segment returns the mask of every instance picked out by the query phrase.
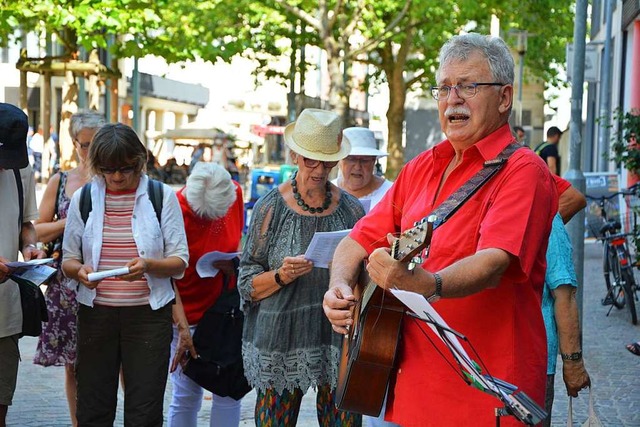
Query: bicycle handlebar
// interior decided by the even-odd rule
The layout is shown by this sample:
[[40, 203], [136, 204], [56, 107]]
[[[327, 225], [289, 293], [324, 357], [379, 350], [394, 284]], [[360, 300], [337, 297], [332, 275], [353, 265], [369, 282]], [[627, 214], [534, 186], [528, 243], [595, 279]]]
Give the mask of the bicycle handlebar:
[[607, 196], [603, 195], [599, 196], [592, 196], [588, 194], [584, 194], [586, 198], [592, 200], [609, 200], [620, 195], [636, 195], [640, 183], [637, 183], [627, 189], [624, 189]]

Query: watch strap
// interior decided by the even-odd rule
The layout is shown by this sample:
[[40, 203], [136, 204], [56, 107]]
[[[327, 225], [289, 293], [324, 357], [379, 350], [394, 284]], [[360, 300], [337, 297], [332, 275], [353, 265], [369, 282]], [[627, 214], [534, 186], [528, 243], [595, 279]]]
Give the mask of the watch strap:
[[277, 285], [281, 287], [285, 287], [286, 285], [282, 279], [279, 273], [279, 269], [278, 268], [275, 272], [275, 276], [274, 277]]
[[427, 298], [427, 301], [431, 303], [439, 300], [441, 296], [442, 290], [442, 280], [441, 276], [437, 273], [433, 273], [433, 275], [435, 282], [435, 290], [433, 294]]

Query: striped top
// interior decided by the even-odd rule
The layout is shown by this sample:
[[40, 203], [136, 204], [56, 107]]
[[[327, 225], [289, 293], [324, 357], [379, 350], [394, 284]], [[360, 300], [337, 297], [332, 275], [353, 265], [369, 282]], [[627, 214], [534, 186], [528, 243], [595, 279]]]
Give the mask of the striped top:
[[[98, 269], [100, 271], [123, 267], [134, 258], [140, 257], [133, 237], [131, 224], [136, 191], [114, 192], [107, 190], [105, 197], [105, 209], [103, 233], [103, 242]], [[149, 304], [150, 291], [146, 278], [132, 282], [121, 280], [117, 277], [104, 279], [96, 289], [96, 297], [93, 304], [108, 306], [139, 306]]]

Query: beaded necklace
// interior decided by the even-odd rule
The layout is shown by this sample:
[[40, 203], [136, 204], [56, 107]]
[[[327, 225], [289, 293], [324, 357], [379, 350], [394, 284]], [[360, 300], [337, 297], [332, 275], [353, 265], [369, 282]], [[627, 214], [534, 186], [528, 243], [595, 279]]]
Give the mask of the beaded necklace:
[[303, 200], [301, 195], [298, 190], [296, 176], [297, 178], [297, 171], [293, 173], [291, 178], [291, 182], [294, 199], [296, 200], [297, 205], [301, 207], [303, 211], [307, 211], [314, 214], [317, 213], [321, 213], [328, 209], [331, 204], [332, 198], [332, 194], [330, 190], [331, 189], [329, 180], [326, 184], [326, 194], [324, 204], [320, 207], [311, 207]]

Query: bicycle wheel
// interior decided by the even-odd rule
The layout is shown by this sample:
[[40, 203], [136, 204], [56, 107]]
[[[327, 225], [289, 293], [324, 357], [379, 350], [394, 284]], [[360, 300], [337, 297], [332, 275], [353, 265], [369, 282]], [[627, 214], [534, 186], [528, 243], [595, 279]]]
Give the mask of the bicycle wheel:
[[626, 267], [621, 270], [623, 281], [623, 288], [625, 296], [626, 304], [628, 308], [631, 321], [633, 325], [637, 325], [637, 314], [635, 302], [635, 290], [636, 286], [635, 281], [631, 267]]
[[605, 282], [607, 289], [607, 294], [603, 302], [604, 305], [608, 305], [613, 304], [618, 309], [622, 309], [625, 305], [625, 293], [621, 283], [623, 283], [620, 265], [616, 251], [607, 245], [605, 248], [605, 260], [603, 265]]

